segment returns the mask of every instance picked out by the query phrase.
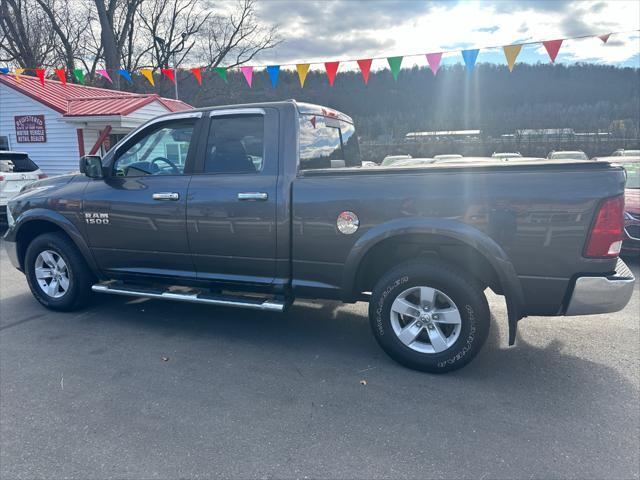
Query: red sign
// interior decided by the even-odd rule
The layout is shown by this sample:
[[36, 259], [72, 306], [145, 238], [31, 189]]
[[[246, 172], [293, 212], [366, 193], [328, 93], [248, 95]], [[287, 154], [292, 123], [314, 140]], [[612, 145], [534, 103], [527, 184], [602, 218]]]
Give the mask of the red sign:
[[41, 143], [46, 142], [46, 131], [44, 115], [23, 115], [14, 117], [17, 142], [20, 143]]

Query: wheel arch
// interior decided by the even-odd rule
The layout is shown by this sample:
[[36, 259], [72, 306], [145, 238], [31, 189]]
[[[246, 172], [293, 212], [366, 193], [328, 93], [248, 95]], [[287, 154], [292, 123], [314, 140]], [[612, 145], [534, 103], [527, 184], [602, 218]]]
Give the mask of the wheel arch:
[[[349, 254], [345, 263], [342, 287], [343, 299], [350, 301], [360, 296], [364, 288], [370, 286], [371, 279], [394, 264], [396, 260], [406, 260], [417, 253], [424, 256], [433, 255], [455, 264], [474, 275], [483, 284], [504, 295], [507, 303], [509, 322], [509, 343], [514, 344], [517, 322], [522, 316], [523, 294], [521, 286], [512, 263], [502, 248], [492, 239], [480, 230], [466, 224], [449, 219], [407, 218], [394, 220], [377, 226], [366, 232], [356, 243]], [[398, 248], [409, 248], [405, 256], [396, 254]], [[382, 262], [374, 262], [375, 258], [382, 258]]]
[[16, 243], [17, 256], [20, 266], [24, 271], [24, 261], [27, 248], [30, 243], [38, 236], [45, 233], [60, 232], [67, 236], [77, 248], [87, 263], [92, 272], [97, 276], [99, 275], [99, 270], [94, 260], [90, 250], [83, 236], [74, 224], [68, 219], [59, 213], [41, 209], [33, 209], [25, 212], [18, 218], [10, 233], [5, 239]]

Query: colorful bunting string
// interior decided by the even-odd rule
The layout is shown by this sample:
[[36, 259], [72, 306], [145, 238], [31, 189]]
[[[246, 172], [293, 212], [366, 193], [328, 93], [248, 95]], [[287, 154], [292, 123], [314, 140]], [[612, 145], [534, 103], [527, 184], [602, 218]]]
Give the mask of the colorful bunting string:
[[[376, 60], [386, 60], [395, 81], [398, 79], [404, 57], [415, 57], [419, 55], [425, 55], [430, 69], [435, 76], [440, 68], [442, 58], [444, 53], [453, 53], [457, 51], [443, 51], [432, 53], [390, 57], [376, 57], [370, 58], [323, 62], [329, 85], [334, 86], [338, 71], [341, 63], [350, 62], [357, 62], [364, 84], [368, 84], [372, 62]], [[509, 71], [512, 72], [524, 45], [542, 45], [545, 49], [551, 62], [555, 63], [558, 53], [565, 40], [573, 40], [598, 37], [603, 44], [607, 43], [611, 35], [625, 33], [639, 33], [640, 29], [623, 32], [612, 32], [604, 34], [595, 34], [569, 38], [543, 41], [534, 41], [502, 46], [483, 47], [482, 50], [502, 48]], [[273, 88], [277, 86], [279, 78], [279, 74], [282, 67], [295, 66], [301, 88], [303, 88], [312, 63], [307, 63], [291, 64], [269, 65], [265, 67], [259, 67], [244, 65], [236, 67], [242, 74], [247, 84], [251, 88], [253, 84], [255, 68], [262, 68], [266, 70], [269, 79]], [[67, 82], [67, 73], [78, 83], [85, 84], [88, 74], [82, 69], [74, 69], [68, 72], [63, 68], [53, 69], [53, 73], [64, 86]], [[466, 70], [472, 74], [481, 48], [458, 51], [462, 56]], [[43, 86], [45, 86], [46, 68], [14, 68], [13, 73], [16, 82], [20, 82], [23, 74], [28, 71], [34, 72]], [[151, 86], [155, 86], [153, 68], [142, 68], [135, 71], [145, 77]], [[173, 83], [177, 83], [176, 68], [159, 68], [160, 72]], [[216, 73], [224, 82], [228, 83], [228, 67], [222, 67], [218, 66], [208, 70]], [[189, 70], [201, 87], [203, 78], [203, 68], [184, 69]], [[126, 68], [112, 71], [132, 84], [133, 80], [130, 72]], [[109, 82], [114, 83], [107, 69], [99, 69], [94, 72]], [[0, 74], [8, 75], [12, 70], [8, 67], [0, 67]]]

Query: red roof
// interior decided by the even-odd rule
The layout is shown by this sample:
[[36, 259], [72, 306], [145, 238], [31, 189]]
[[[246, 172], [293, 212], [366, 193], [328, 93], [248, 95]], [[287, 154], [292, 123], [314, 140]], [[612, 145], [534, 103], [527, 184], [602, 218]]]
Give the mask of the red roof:
[[44, 87], [38, 78], [24, 75], [17, 81], [15, 76], [5, 75], [0, 75], [0, 82], [67, 116], [127, 115], [150, 103], [157, 101], [173, 112], [191, 109], [190, 105], [179, 100], [167, 99], [155, 94], [137, 94], [69, 83], [65, 85], [58, 81], [52, 80], [45, 80]]

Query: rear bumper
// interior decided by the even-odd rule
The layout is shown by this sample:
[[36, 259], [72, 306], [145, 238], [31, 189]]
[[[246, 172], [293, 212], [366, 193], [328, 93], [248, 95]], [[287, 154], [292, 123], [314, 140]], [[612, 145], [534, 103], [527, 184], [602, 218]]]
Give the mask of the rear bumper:
[[628, 303], [633, 293], [635, 278], [625, 263], [619, 258], [614, 275], [606, 277], [580, 277], [576, 279], [574, 288], [565, 315], [569, 316], [608, 313], [622, 310]]

